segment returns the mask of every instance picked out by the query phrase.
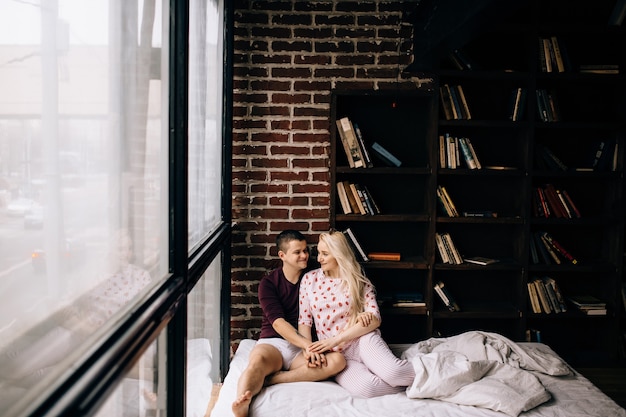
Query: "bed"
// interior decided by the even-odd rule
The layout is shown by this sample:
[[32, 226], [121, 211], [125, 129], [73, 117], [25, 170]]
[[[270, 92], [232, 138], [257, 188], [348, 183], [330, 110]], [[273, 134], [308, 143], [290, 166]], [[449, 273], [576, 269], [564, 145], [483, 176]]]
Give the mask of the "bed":
[[[441, 366], [442, 361], [448, 361], [451, 365], [445, 373], [429, 383], [426, 378], [401, 393], [368, 399], [352, 397], [347, 391], [332, 381], [287, 383], [266, 387], [254, 398], [250, 411], [250, 417], [388, 417], [502, 417], [512, 415], [527, 417], [626, 417], [626, 410], [619, 406], [584, 377], [572, 369], [546, 345], [538, 343], [514, 343], [495, 335], [497, 349], [483, 349], [477, 358], [470, 357], [476, 352], [470, 352], [465, 364], [458, 354], [467, 355], [467, 340], [459, 338], [469, 336], [473, 344], [486, 334], [479, 332], [469, 332], [450, 338], [435, 338], [412, 345], [393, 345], [392, 349], [396, 355], [412, 360], [417, 374], [420, 367]], [[231, 417], [231, 404], [235, 398], [238, 378], [246, 366], [249, 354], [256, 342], [250, 338], [241, 342], [232, 360], [216, 403], [210, 417]], [[502, 407], [493, 401], [492, 392], [502, 393], [508, 390], [517, 391], [511, 395], [525, 397], [527, 410]], [[418, 398], [421, 388], [439, 390], [444, 386], [450, 387], [449, 380], [455, 381], [459, 389], [451, 395], [427, 398], [433, 392], [423, 392], [425, 398]], [[496, 368], [503, 367], [514, 376], [513, 383], [497, 373], [479, 375], [486, 368], [493, 367], [492, 361], [497, 363]], [[515, 372], [523, 372], [522, 377], [534, 381], [528, 392], [522, 383], [516, 383], [518, 376]], [[466, 372], [469, 368], [482, 370], [468, 381]], [[522, 365], [501, 362], [507, 362], [511, 351]], [[470, 401], [458, 400], [459, 393], [467, 389], [466, 396]], [[544, 373], [543, 367], [553, 370], [552, 375]], [[503, 391], [498, 384], [503, 382], [508, 386]], [[422, 376], [436, 369], [430, 367]], [[522, 369], [535, 367], [542, 371]], [[534, 362], [532, 366], [527, 366], [529, 361]], [[476, 405], [465, 405], [474, 401]], [[487, 338], [494, 335], [487, 333]]]

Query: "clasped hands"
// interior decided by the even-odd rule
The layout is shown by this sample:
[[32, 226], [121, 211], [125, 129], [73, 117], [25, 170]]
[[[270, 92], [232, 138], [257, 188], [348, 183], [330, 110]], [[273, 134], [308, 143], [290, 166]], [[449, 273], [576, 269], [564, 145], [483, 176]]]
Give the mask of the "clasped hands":
[[[308, 366], [314, 368], [326, 366], [327, 364], [325, 356], [326, 353], [335, 350], [340, 350], [346, 341], [340, 340], [341, 333], [329, 338], [311, 343], [307, 348], [303, 349], [303, 353], [308, 362]], [[374, 318], [374, 314], [370, 312], [363, 312], [358, 314], [355, 322], [365, 327], [369, 326]]]

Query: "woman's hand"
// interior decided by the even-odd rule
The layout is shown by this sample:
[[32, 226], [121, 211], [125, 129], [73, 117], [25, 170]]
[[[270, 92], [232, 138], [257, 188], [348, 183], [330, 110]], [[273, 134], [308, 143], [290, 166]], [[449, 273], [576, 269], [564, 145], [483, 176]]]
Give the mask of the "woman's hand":
[[307, 349], [308, 352], [312, 354], [322, 354], [329, 351], [332, 351], [334, 347], [338, 346], [340, 342], [335, 338], [337, 336], [326, 339], [317, 341], [311, 344]]
[[311, 346], [307, 347], [309, 348], [303, 349], [303, 353], [304, 357], [307, 361], [308, 367], [313, 368], [320, 368], [326, 365], [326, 359], [324, 353], [312, 352], [309, 350]]
[[364, 327], [368, 327], [374, 318], [375, 317], [373, 313], [369, 312], [362, 312], [357, 315], [356, 321], [362, 325]]

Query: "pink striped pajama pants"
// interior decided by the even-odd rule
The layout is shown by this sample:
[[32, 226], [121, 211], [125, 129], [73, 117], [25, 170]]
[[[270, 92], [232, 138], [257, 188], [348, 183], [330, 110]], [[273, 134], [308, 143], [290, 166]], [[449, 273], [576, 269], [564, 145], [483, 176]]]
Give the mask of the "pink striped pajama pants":
[[351, 342], [343, 352], [347, 363], [346, 368], [335, 377], [336, 382], [355, 396], [369, 398], [389, 394], [397, 393], [405, 390], [407, 386], [411, 385], [415, 377], [415, 373], [411, 362], [397, 358], [391, 351], [386, 343], [382, 338], [379, 330], [376, 330], [360, 337], [360, 338]]

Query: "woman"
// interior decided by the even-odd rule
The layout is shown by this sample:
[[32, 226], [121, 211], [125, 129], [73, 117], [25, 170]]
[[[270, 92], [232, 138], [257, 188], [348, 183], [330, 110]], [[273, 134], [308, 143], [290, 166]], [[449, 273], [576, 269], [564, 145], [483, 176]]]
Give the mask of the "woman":
[[415, 373], [411, 363], [397, 358], [391, 351], [382, 338], [378, 329], [381, 319], [373, 285], [363, 273], [345, 236], [340, 231], [320, 234], [318, 246], [318, 261], [321, 267], [305, 274], [302, 279], [300, 288], [299, 333], [312, 340], [311, 328], [314, 323], [318, 340], [307, 349], [312, 353], [321, 353], [329, 351], [343, 351], [347, 363], [346, 368], [335, 377], [336, 382], [354, 395], [366, 398], [395, 393], [402, 391], [414, 381]]

